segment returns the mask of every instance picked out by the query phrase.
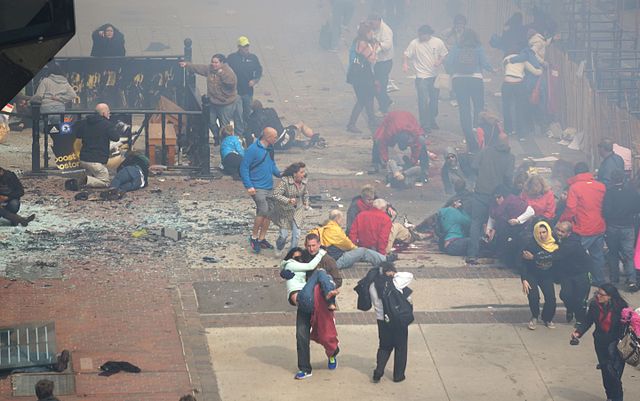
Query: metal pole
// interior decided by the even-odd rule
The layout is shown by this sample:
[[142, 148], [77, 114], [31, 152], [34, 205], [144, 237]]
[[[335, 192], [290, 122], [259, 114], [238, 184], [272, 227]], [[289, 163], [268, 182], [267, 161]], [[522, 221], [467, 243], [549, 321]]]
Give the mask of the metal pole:
[[40, 165], [40, 108], [41, 104], [33, 102], [32, 105], [32, 116], [33, 120], [32, 129], [32, 173], [40, 173], [41, 170]]
[[203, 158], [201, 168], [201, 176], [211, 176], [210, 165], [210, 149], [209, 136], [210, 114], [210, 107], [211, 107], [209, 99], [206, 95], [202, 95], [202, 122], [201, 143], [202, 149], [201, 154]]

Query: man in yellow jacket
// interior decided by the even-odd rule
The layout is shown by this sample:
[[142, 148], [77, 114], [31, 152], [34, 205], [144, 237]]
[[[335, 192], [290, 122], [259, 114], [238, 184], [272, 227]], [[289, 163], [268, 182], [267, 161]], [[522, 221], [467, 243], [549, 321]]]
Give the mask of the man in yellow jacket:
[[392, 262], [397, 259], [397, 255], [393, 254], [386, 256], [368, 248], [358, 247], [351, 241], [342, 228], [345, 221], [344, 215], [342, 211], [335, 209], [329, 213], [329, 219], [325, 224], [310, 231], [310, 233], [315, 233], [320, 237], [322, 246], [327, 250], [328, 254], [335, 259], [339, 269], [349, 268], [358, 262], [367, 262], [374, 266], [386, 261]]

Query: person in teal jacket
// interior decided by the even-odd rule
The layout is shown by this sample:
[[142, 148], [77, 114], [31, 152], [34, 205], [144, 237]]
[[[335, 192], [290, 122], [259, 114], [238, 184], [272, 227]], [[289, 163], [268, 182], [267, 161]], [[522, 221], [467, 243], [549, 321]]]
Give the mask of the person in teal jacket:
[[441, 226], [444, 238], [443, 244], [444, 252], [453, 256], [466, 256], [467, 251], [470, 241], [468, 234], [471, 221], [470, 217], [463, 211], [461, 200], [457, 199], [448, 207], [443, 208], [439, 210], [439, 223]]

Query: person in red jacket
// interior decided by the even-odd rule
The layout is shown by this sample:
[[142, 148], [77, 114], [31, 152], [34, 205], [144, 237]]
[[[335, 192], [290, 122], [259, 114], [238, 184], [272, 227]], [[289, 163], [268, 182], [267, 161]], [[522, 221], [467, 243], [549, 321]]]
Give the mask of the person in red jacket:
[[521, 194], [521, 198], [530, 206], [533, 208], [536, 216], [544, 217], [546, 220], [551, 221], [555, 218], [556, 210], [556, 204], [554, 194], [543, 177], [537, 174], [534, 174], [528, 178], [525, 184], [524, 189]]
[[592, 259], [592, 284], [598, 286], [606, 282], [604, 271], [604, 235], [606, 228], [606, 224], [602, 215], [602, 206], [606, 188], [604, 184], [595, 180], [586, 163], [580, 161], [574, 168], [575, 175], [568, 180], [569, 188], [566, 203], [566, 207], [559, 221], [567, 221], [573, 224], [573, 231], [581, 236], [582, 245], [589, 253]]
[[349, 235], [352, 242], [358, 246], [376, 250], [382, 255], [386, 255], [393, 223], [386, 212], [387, 202], [383, 199], [378, 198], [373, 201], [373, 208], [359, 213], [352, 225]]
[[429, 161], [426, 146], [426, 139], [422, 128], [414, 116], [410, 112], [404, 111], [392, 111], [387, 114], [374, 134], [374, 143], [372, 156], [373, 164], [376, 169], [382, 165], [386, 167], [390, 159], [389, 154], [389, 148], [398, 145], [401, 149], [408, 147], [412, 150], [410, 160], [413, 166], [420, 166], [423, 174], [426, 176]]

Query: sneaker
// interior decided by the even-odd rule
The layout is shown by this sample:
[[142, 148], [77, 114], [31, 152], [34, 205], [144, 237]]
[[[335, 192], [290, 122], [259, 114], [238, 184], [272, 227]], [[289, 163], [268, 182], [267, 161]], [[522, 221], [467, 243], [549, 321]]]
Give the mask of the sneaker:
[[384, 118], [385, 116], [385, 114], [381, 111], [376, 111], [374, 114], [375, 117], [380, 118]]
[[282, 251], [284, 248], [286, 244], [286, 238], [281, 238], [279, 237], [276, 241], [276, 247], [278, 251]]
[[260, 243], [261, 242], [256, 239], [255, 239], [250, 236], [249, 239], [250, 246], [254, 253], [258, 254], [259, 253], [260, 253], [261, 248]]
[[466, 258], [465, 261], [466, 264], [469, 265], [478, 265], [479, 263], [477, 259], [475, 258]]
[[458, 102], [455, 100], [451, 100], [450, 103], [451, 106], [454, 107], [458, 107]]
[[258, 241], [259, 242], [259, 246], [263, 249], [274, 249], [274, 246], [271, 244], [265, 239]]
[[528, 325], [528, 329], [531, 330], [535, 330], [536, 328], [537, 322], [537, 318], [533, 318], [529, 321]]
[[389, 252], [386, 256], [386, 262], [392, 263], [399, 259], [397, 253], [391, 252]]
[[328, 365], [327, 365], [329, 370], [333, 370], [337, 368], [337, 360], [336, 356], [332, 356], [328, 358]]
[[312, 373], [310, 372], [298, 371], [294, 377], [294, 379], [299, 380], [303, 380], [308, 378], [312, 376]]
[[550, 329], [554, 329], [556, 328], [555, 324], [551, 321], [547, 322], [544, 322], [545, 326]]
[[637, 284], [633, 283], [630, 283], [627, 288], [628, 292], [633, 293], [637, 292], [640, 289]]
[[566, 322], [569, 323], [574, 319], [574, 313], [572, 312], [567, 311], [566, 316]]
[[378, 376], [374, 373], [372, 377], [373, 384], [374, 383], [379, 383], [381, 378], [381, 377]]

